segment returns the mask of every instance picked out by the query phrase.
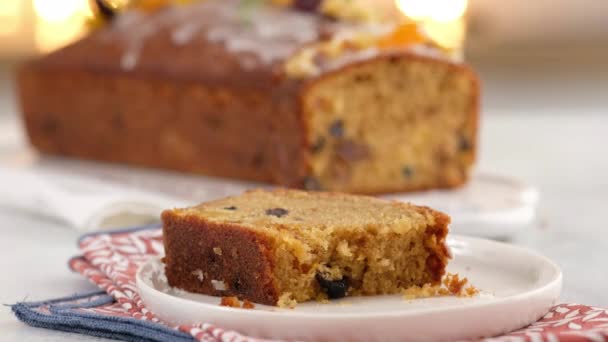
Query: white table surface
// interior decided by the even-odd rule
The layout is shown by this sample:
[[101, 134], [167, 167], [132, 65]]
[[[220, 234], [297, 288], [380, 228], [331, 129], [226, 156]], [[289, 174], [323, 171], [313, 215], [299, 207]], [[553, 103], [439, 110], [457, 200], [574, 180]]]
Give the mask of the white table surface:
[[[519, 94], [547, 104], [530, 108], [523, 106], [509, 106], [512, 102], [486, 107], [481, 129], [481, 152], [478, 168], [511, 175], [538, 186], [542, 194], [538, 223], [512, 238], [512, 243], [533, 248], [551, 258], [560, 265], [564, 273], [563, 301], [608, 307], [608, 226], [606, 219], [608, 212], [608, 99], [594, 97], [594, 102], [570, 100], [544, 92], [546, 103], [519, 89]], [[95, 290], [94, 286], [67, 269], [67, 260], [78, 252], [75, 243], [78, 233], [67, 229], [56, 223], [19, 213], [0, 209], [0, 268], [4, 271], [0, 285], [0, 304], [8, 304], [23, 300], [38, 300]], [[0, 306], [0, 341], [83, 341], [83, 336], [27, 327], [13, 317], [8, 307]], [[11, 89], [4, 85], [0, 97], [0, 159], [24, 143], [20, 134], [15, 128], [14, 105], [9, 101]], [[494, 91], [491, 96], [499, 103], [501, 91]], [[559, 103], [570, 103], [566, 107]]]

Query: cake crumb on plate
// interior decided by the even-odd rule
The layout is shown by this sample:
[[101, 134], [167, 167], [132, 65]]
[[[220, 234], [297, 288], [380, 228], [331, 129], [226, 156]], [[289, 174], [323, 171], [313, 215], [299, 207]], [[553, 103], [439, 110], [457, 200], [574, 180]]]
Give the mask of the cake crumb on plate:
[[479, 294], [479, 289], [472, 285], [465, 287], [468, 282], [468, 277], [460, 278], [459, 274], [454, 274], [448, 273], [443, 279], [441, 283], [437, 285], [426, 284], [422, 286], [413, 286], [403, 291], [404, 298], [408, 300], [412, 299], [445, 296], [472, 297]]
[[240, 301], [237, 297], [233, 296], [229, 296], [227, 297], [222, 297], [220, 302], [220, 306], [232, 307], [233, 308], [253, 309], [256, 307], [253, 303], [246, 299], [242, 302], [242, 306]]

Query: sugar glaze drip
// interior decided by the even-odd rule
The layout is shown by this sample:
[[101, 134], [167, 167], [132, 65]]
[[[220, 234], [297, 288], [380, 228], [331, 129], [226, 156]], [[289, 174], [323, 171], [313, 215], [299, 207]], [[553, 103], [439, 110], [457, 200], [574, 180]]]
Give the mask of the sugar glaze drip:
[[[269, 6], [260, 6], [245, 11], [240, 9], [236, 0], [227, 0], [223, 1], [207, 1], [187, 6], [178, 6], [167, 8], [155, 13], [145, 13], [134, 10], [126, 12], [116, 18], [109, 30], [101, 34], [101, 39], [107, 42], [117, 35], [125, 48], [119, 64], [123, 70], [134, 70], [139, 62], [142, 49], [150, 38], [162, 32], [168, 32], [174, 45], [183, 46], [195, 43], [197, 39], [204, 39], [208, 42], [224, 45], [227, 50], [236, 54], [247, 53], [256, 57], [256, 63], [267, 64], [286, 58], [295, 52], [300, 45], [314, 41], [319, 38], [319, 19], [312, 15], [293, 12]], [[244, 67], [249, 68], [253, 67], [251, 58], [243, 58]]]
[[[393, 22], [360, 25], [344, 22], [329, 22], [315, 15], [294, 11], [272, 6], [258, 6], [248, 9], [239, 8], [240, 0], [224, 0], [220, 1], [205, 1], [183, 6], [168, 7], [152, 14], [134, 10], [119, 15], [106, 30], [101, 32], [100, 37], [105, 43], [119, 42], [123, 49], [119, 63], [122, 70], [131, 71], [138, 67], [146, 44], [157, 37], [168, 37], [169, 41], [175, 48], [187, 47], [194, 44], [220, 45], [233, 55], [238, 56], [238, 62], [244, 70], [250, 70], [279, 61], [285, 61], [310, 43], [319, 41], [321, 36], [335, 40], [348, 40], [361, 32], [377, 36], [388, 34], [396, 27]], [[357, 52], [346, 53], [327, 64], [317, 72], [335, 69], [351, 62], [372, 58], [382, 52], [374, 46]], [[436, 49], [423, 46], [409, 46], [410, 51], [431, 57], [446, 59], [446, 55]]]

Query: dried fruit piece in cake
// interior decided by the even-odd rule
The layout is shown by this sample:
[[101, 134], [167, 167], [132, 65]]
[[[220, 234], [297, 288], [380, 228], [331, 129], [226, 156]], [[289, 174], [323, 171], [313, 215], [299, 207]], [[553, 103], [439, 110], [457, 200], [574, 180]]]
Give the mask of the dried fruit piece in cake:
[[217, 296], [232, 296], [258, 303], [282, 306], [292, 306], [299, 302], [357, 296], [400, 293], [411, 287], [440, 283], [449, 257], [445, 242], [450, 217], [431, 209], [403, 203], [386, 201], [370, 197], [332, 193], [291, 190], [253, 190], [240, 195], [202, 204], [193, 208], [166, 210], [162, 216], [166, 255], [165, 260], [167, 277], [170, 285], [189, 291]]

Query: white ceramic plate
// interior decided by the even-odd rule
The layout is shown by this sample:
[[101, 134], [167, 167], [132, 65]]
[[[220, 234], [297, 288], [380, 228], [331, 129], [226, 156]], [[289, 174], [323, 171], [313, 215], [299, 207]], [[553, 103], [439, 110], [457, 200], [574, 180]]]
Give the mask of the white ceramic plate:
[[157, 259], [152, 259], [142, 266], [137, 274], [137, 283], [141, 296], [147, 307], [164, 320], [175, 324], [210, 323], [248, 335], [267, 338], [309, 340], [391, 341], [396, 340], [418, 341], [467, 339], [491, 336], [512, 331], [536, 321], [557, 301], [561, 288], [562, 276], [558, 267], [548, 259], [532, 251], [502, 243], [469, 237], [453, 236], [448, 241], [455, 257], [450, 264], [447, 270], [469, 278], [474, 285], [483, 291], [479, 296], [471, 298], [446, 297], [406, 300], [401, 295], [347, 298], [324, 304], [313, 302], [300, 304], [294, 309], [281, 309], [259, 305], [253, 310], [237, 309], [218, 306], [220, 298], [189, 293], [171, 288], [167, 284], [162, 263]]
[[397, 194], [382, 196], [384, 198], [405, 201], [420, 205], [425, 205], [449, 214], [452, 219], [450, 230], [457, 234], [489, 238], [507, 238], [522, 230], [530, 227], [535, 218], [539, 194], [536, 189], [513, 178], [494, 174], [482, 173], [476, 173], [466, 186], [449, 190], [439, 190], [415, 193]]

